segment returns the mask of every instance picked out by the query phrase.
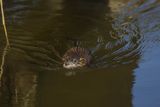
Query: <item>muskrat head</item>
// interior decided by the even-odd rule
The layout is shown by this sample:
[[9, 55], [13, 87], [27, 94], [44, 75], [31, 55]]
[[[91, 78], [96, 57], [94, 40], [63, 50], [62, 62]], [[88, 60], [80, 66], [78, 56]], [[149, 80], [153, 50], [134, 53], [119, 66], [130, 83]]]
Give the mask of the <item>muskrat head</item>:
[[84, 48], [76, 47], [74, 47], [66, 51], [62, 59], [63, 61], [63, 67], [69, 69], [78, 68], [79, 67], [83, 67], [89, 64], [90, 62], [91, 57], [88, 50]]
[[68, 69], [72, 69], [85, 66], [86, 64], [87, 66], [87, 60], [84, 58], [68, 58], [70, 59], [65, 60], [67, 59], [62, 60], [64, 61], [63, 66], [63, 67]]

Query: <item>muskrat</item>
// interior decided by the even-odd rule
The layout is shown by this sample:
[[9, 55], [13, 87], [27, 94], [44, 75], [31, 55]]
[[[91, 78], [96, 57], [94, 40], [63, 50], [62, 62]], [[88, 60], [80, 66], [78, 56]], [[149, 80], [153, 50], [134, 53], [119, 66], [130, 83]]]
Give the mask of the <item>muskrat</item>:
[[84, 67], [89, 65], [91, 60], [91, 56], [90, 51], [84, 48], [78, 47], [74, 47], [66, 51], [62, 59], [63, 61], [63, 67], [68, 69], [72, 69], [77, 68]]

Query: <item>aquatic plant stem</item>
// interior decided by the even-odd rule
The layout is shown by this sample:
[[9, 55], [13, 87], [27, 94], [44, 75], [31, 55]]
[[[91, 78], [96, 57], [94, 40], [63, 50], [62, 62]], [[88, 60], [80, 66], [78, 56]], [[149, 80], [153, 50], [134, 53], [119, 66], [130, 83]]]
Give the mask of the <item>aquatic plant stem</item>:
[[7, 30], [6, 26], [4, 13], [3, 4], [3, 0], [0, 0], [1, 13], [2, 21], [3, 26], [6, 39], [6, 45], [3, 52], [2, 57], [2, 61], [0, 67], [0, 87], [1, 85], [1, 81], [3, 73], [4, 70], [3, 70], [5, 59], [7, 53], [7, 49], [10, 47], [10, 43], [9, 42]]
[[3, 26], [6, 39], [6, 44], [9, 48], [10, 45], [9, 42], [7, 29], [6, 26], [4, 13], [3, 4], [3, 0], [0, 0], [1, 10], [2, 18], [2, 22]]

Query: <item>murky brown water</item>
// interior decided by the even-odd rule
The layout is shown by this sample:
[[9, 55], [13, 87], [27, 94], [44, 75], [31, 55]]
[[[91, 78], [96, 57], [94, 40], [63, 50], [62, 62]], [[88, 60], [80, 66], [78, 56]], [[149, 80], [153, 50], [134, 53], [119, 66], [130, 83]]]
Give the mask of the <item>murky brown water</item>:
[[[159, 57], [160, 51], [160, 4], [159, 0], [109, 0], [111, 1], [103, 0], [29, 0], [5, 0], [5, 11], [11, 48], [7, 52], [3, 68], [4, 72], [2, 78], [0, 90], [0, 107], [160, 107], [160, 96], [159, 92], [160, 88], [159, 78], [160, 72], [159, 73], [160, 65]], [[61, 56], [69, 49], [75, 46], [75, 44], [79, 44], [79, 46], [87, 48], [91, 51], [93, 60], [91, 65], [87, 68], [68, 70], [63, 68], [59, 56]], [[5, 40], [2, 25], [0, 26], [0, 61], [2, 61], [5, 44]]]

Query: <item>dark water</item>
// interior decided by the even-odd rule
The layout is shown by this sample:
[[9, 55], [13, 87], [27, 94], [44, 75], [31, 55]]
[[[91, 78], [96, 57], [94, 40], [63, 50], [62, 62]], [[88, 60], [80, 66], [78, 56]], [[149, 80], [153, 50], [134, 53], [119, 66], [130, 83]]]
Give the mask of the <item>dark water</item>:
[[[160, 63], [159, 59], [160, 49], [160, 0], [109, 0], [111, 1], [103, 0], [5, 0], [5, 12], [11, 48], [7, 50], [3, 67], [3, 72], [0, 90], [0, 107], [160, 107], [160, 94], [158, 90], [160, 90], [159, 76], [160, 74]], [[90, 67], [80, 69], [68, 70], [63, 68], [60, 57], [69, 49], [75, 46], [75, 44], [90, 50], [92, 54], [92, 63]], [[2, 25], [1, 23], [0, 32], [0, 60], [2, 61], [4, 54], [5, 40]]]

